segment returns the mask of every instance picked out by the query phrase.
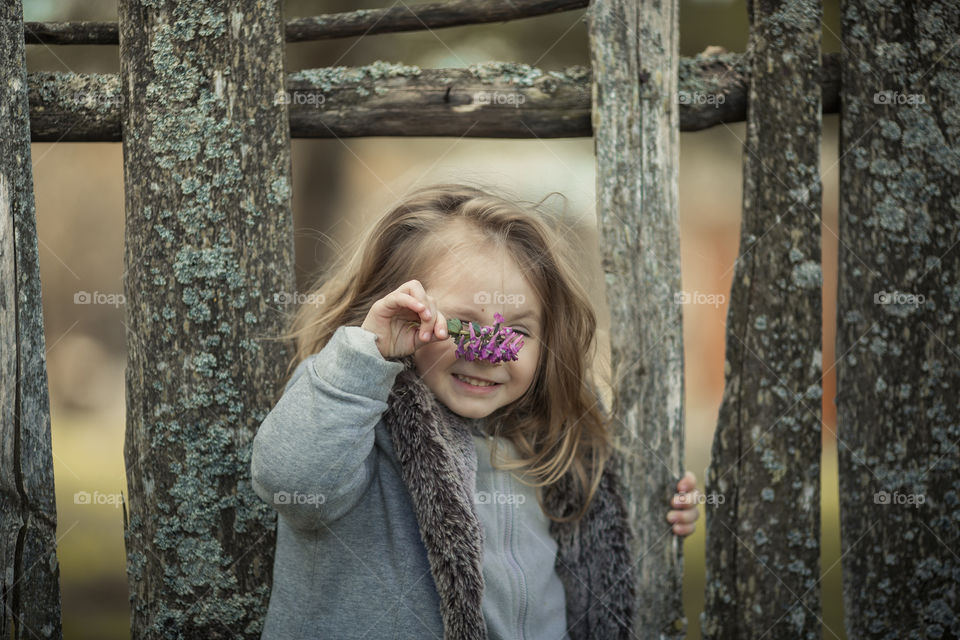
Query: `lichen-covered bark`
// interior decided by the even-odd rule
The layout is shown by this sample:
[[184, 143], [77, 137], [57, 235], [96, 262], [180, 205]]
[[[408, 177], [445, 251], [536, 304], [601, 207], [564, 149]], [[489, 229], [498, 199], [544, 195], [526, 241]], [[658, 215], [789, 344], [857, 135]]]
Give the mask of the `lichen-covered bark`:
[[680, 287], [679, 223], [677, 210], [679, 145], [677, 92], [678, 38], [678, 0], [605, 0], [592, 3], [588, 12], [593, 80], [593, 122], [597, 168], [597, 207], [607, 299], [611, 313], [611, 356], [616, 441], [628, 451], [620, 470], [630, 521], [635, 534], [632, 552], [636, 559], [637, 593], [634, 638], [683, 638], [687, 629], [681, 601], [682, 546], [663, 517], [683, 468], [683, 367], [681, 309], [673, 300]]
[[[444, 0], [440, 2], [429, 2], [395, 5], [379, 9], [366, 9], [290, 19], [285, 26], [285, 38], [288, 43], [399, 32], [427, 30], [464, 25], [508, 21], [587, 7], [587, 0], [487, 0], [481, 4], [471, 0]], [[25, 37], [27, 44], [118, 44], [118, 25], [114, 22], [28, 22]]]
[[545, 71], [525, 64], [497, 62], [471, 65], [462, 69], [424, 69], [411, 65], [392, 64], [379, 61], [362, 67], [330, 67], [298, 71], [288, 75], [285, 96], [291, 111], [291, 132], [294, 137], [413, 136], [524, 137], [548, 138], [590, 134], [589, 68], [573, 66], [560, 71]]
[[706, 484], [706, 597], [702, 623], [703, 638], [722, 640], [777, 638], [812, 639], [821, 637], [819, 572], [821, 412], [821, 295], [819, 154], [821, 134], [821, 109], [819, 89], [821, 6], [817, 0], [753, 0], [748, 52], [751, 59], [740, 249], [733, 278], [727, 324], [725, 386]]
[[37, 235], [32, 176], [29, 113], [21, 2], [7, 2], [0, 6], [0, 117], [0, 640], [53, 639], [62, 637], [58, 560], [56, 550], [57, 518], [55, 496]]
[[118, 74], [80, 74], [69, 72], [30, 72], [27, 79], [29, 88], [31, 140], [35, 142], [56, 142], [89, 141], [121, 142], [121, 103], [123, 99]]
[[893, 3], [846, 0], [842, 9], [844, 56], [841, 125], [839, 271], [837, 325], [837, 390], [842, 551], [846, 632], [848, 638], [960, 638], [960, 559], [960, 453], [960, 342], [957, 335], [960, 304], [960, 13], [955, 2]]
[[[365, 66], [310, 69], [287, 74], [285, 91], [275, 99], [287, 102], [292, 138], [317, 138], [373, 136], [430, 136], [514, 138], [591, 137], [591, 69], [576, 65], [560, 71], [546, 71], [518, 63], [485, 63], [462, 68], [434, 69], [378, 61]], [[62, 72], [33, 72], [28, 75], [31, 111], [31, 133], [33, 142], [121, 141], [119, 76], [115, 74], [77, 74]], [[749, 70], [745, 54], [713, 50], [679, 60], [679, 96], [723, 96], [712, 102], [693, 99], [679, 102], [680, 131], [693, 131], [745, 119]], [[826, 54], [820, 76], [824, 113], [837, 113], [839, 106], [839, 54]]]
[[[680, 105], [680, 131], [696, 131], [725, 123], [746, 121], [748, 91], [751, 79], [750, 54], [726, 52], [721, 47], [708, 47], [704, 52], [691, 57], [681, 57], [679, 67], [679, 94], [685, 98]], [[822, 54], [817, 77], [822, 97], [822, 114], [839, 112], [840, 53]]]
[[120, 2], [122, 111], [126, 218], [124, 291], [127, 303], [127, 428], [125, 446], [130, 506], [125, 533], [134, 638], [259, 638], [271, 583], [275, 514], [251, 489], [249, 474], [252, 437], [268, 411], [287, 356], [279, 342], [264, 340], [277, 332], [282, 316], [275, 300], [294, 291], [288, 123], [285, 108], [273, 98], [283, 87], [282, 10], [278, 2], [232, 4], [209, 0]]

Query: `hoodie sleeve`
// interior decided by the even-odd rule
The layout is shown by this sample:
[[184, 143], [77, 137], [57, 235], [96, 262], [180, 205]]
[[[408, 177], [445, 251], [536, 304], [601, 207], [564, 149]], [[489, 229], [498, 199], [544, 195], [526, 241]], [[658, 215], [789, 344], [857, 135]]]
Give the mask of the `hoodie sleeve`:
[[357, 503], [369, 485], [376, 470], [376, 454], [374, 450], [374, 429], [387, 407], [387, 400], [395, 378], [404, 368], [403, 363], [383, 358], [376, 344], [376, 334], [358, 326], [340, 326], [322, 350], [304, 359], [295, 370], [282, 396], [260, 425], [253, 442], [251, 462], [251, 478], [254, 491], [297, 529], [314, 529], [345, 514]]

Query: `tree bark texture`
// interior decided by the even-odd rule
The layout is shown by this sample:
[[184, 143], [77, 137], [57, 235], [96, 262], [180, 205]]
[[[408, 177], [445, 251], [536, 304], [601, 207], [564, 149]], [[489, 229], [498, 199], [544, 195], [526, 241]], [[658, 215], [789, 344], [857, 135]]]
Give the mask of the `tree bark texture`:
[[126, 374], [127, 424], [125, 447], [130, 505], [125, 531], [133, 638], [259, 638], [272, 579], [275, 514], [252, 490], [249, 479], [252, 438], [269, 409], [289, 355], [278, 342], [262, 339], [276, 334], [283, 322], [274, 300], [294, 291], [289, 135], [286, 109], [273, 98], [283, 87], [283, 25], [280, 2], [226, 5], [211, 0], [120, 2], [121, 93], [126, 215], [124, 284], [128, 356]]
[[[591, 137], [593, 132], [590, 120], [592, 71], [578, 65], [559, 71], [547, 71], [522, 64], [498, 62], [472, 65], [466, 68], [424, 69], [415, 66], [380, 62], [359, 67], [328, 67], [287, 73], [286, 88], [276, 99], [287, 102], [292, 138], [318, 138], [376, 136], [434, 136], [508, 138]], [[61, 72], [31, 72], [28, 76], [31, 111], [31, 133], [33, 142], [88, 141], [121, 141], [120, 113], [122, 97], [117, 74], [77, 74]], [[681, 131], [697, 131], [724, 123], [745, 121], [749, 72], [745, 54], [720, 52], [706, 53], [680, 59], [678, 100]], [[839, 110], [839, 54], [826, 54], [819, 74], [825, 114]]]
[[819, 167], [821, 134], [820, 61], [821, 5], [817, 0], [754, 0], [750, 9], [750, 81], [744, 161], [743, 206], [739, 256], [735, 264], [726, 331], [725, 385], [706, 483], [706, 594], [701, 633], [707, 639], [788, 638], [821, 638], [819, 579], [822, 334], [820, 230], [821, 194]]
[[44, 329], [32, 171], [26, 65], [21, 2], [7, 2], [0, 6], [0, 127], [0, 564], [0, 639], [62, 638], [61, 609], [56, 530], [57, 526]]
[[[429, 2], [375, 9], [366, 9], [291, 19], [285, 23], [285, 42], [298, 42], [363, 36], [376, 34], [428, 30], [456, 26], [502, 22], [583, 8], [587, 6], [587, 0], [487, 0], [481, 4], [470, 0], [447, 0], [442, 2]], [[26, 22], [25, 40], [29, 44], [81, 44], [116, 45], [118, 41], [118, 25], [114, 22]]]
[[682, 547], [662, 513], [683, 470], [683, 367], [681, 307], [673, 301], [680, 288], [679, 222], [677, 209], [679, 132], [678, 91], [678, 0], [595, 0], [588, 11], [593, 80], [592, 113], [597, 169], [597, 206], [602, 262], [611, 317], [611, 355], [616, 441], [628, 451], [620, 470], [625, 498], [635, 536], [633, 547], [637, 585], [635, 638], [683, 638], [687, 629], [681, 601]]
[[845, 0], [842, 10], [844, 56], [841, 125], [839, 269], [836, 354], [838, 358], [837, 394], [844, 605], [847, 637], [853, 640], [869, 638], [960, 638], [960, 605], [957, 586], [960, 575], [960, 457], [957, 446], [960, 435], [960, 320], [960, 13], [955, 2], [943, 1], [889, 5], [858, 0]]

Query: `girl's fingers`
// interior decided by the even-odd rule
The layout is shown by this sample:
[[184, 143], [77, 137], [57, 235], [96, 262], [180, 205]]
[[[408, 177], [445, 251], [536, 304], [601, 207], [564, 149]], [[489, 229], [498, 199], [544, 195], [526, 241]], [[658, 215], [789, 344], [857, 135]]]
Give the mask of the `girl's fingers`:
[[439, 339], [445, 339], [449, 337], [446, 322], [447, 321], [444, 315], [439, 311], [436, 312], [436, 333]]
[[430, 342], [432, 339], [437, 316], [436, 301], [430, 296], [426, 296], [427, 302], [427, 309], [424, 315], [428, 318], [421, 322], [420, 330], [421, 334], [420, 337], [423, 342]]
[[697, 510], [673, 510], [669, 511], [666, 517], [667, 521], [671, 523], [672, 532], [676, 535], [683, 536], [690, 535], [696, 528], [695, 522], [698, 516]]
[[410, 280], [402, 285], [398, 290], [404, 292], [413, 297], [423, 304], [424, 308], [428, 308], [428, 297], [424, 288], [418, 280]]
[[402, 284], [398, 291], [404, 291], [408, 295], [417, 300], [418, 304], [414, 310], [420, 315], [420, 324], [415, 335], [422, 343], [430, 342], [437, 313], [435, 300], [431, 297], [427, 295], [425, 289], [419, 281], [415, 279]]
[[406, 284], [400, 289], [405, 289], [407, 293], [399, 292], [399, 294], [405, 296], [416, 303], [409, 307], [416, 312], [420, 317], [421, 324], [429, 322], [435, 314], [431, 309], [431, 301], [418, 281], [414, 280]]
[[687, 524], [694, 523], [698, 518], [699, 514], [697, 510], [670, 510], [667, 515], [667, 520], [674, 524]]
[[696, 506], [699, 497], [699, 493], [695, 488], [691, 493], [675, 494], [671, 501], [671, 506], [683, 509], [689, 509]]
[[678, 481], [677, 488], [679, 492], [689, 492], [695, 489], [696, 485], [696, 478], [692, 471], [687, 470], [682, 478]]
[[[396, 315], [396, 311], [405, 310], [412, 311], [420, 317], [421, 325], [427, 321], [426, 316], [430, 316], [429, 307], [412, 295], [398, 290], [393, 292], [384, 298], [387, 317]], [[416, 327], [414, 333], [414, 344], [416, 349]]]
[[409, 309], [418, 314], [423, 318], [423, 312], [427, 307], [415, 297], [406, 293], [395, 291], [384, 299], [386, 300], [394, 310], [399, 309]]

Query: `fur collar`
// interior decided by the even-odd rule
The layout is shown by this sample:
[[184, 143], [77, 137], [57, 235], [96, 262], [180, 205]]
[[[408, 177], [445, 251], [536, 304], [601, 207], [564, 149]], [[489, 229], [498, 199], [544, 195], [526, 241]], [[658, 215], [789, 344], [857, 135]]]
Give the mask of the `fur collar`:
[[[399, 359], [406, 367], [398, 374], [388, 400], [388, 408], [383, 417], [394, 446], [404, 481], [409, 491], [439, 597], [444, 628], [444, 640], [485, 640], [487, 636], [481, 605], [483, 589], [482, 566], [482, 528], [473, 506], [477, 458], [471, 434], [472, 421], [462, 418], [437, 401], [415, 369], [411, 356]], [[556, 570], [566, 592], [568, 632], [571, 640], [631, 638], [635, 592], [633, 563], [630, 553], [631, 534], [616, 472], [616, 458], [606, 467], [590, 508], [579, 524], [550, 522], [550, 532], [558, 544]], [[551, 513], [569, 514], [575, 507], [568, 499], [569, 475], [544, 491], [544, 501]]]

